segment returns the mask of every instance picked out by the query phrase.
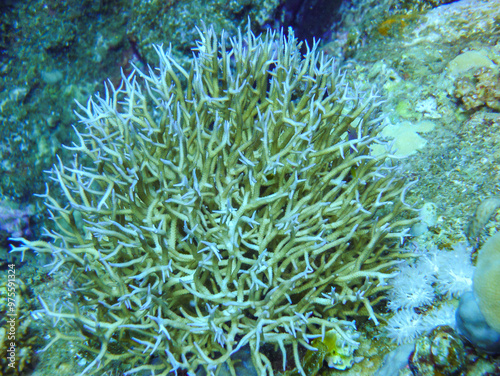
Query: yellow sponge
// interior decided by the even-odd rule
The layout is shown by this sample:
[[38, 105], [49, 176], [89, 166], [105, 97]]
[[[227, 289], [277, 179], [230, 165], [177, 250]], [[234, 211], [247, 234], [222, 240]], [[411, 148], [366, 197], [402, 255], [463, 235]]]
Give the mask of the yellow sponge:
[[478, 254], [477, 265], [473, 279], [473, 287], [479, 307], [488, 325], [498, 332], [500, 332], [500, 232], [497, 232], [483, 245]]

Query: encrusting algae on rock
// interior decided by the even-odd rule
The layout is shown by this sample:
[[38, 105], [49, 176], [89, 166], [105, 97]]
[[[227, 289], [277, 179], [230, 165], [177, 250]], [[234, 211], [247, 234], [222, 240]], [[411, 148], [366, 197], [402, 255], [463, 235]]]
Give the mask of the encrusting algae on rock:
[[[291, 30], [288, 36], [273, 32], [257, 37], [249, 31], [229, 39], [204, 29], [189, 71], [185, 71], [162, 47], [157, 47], [161, 67], [125, 77], [119, 88], [108, 86], [104, 97], [96, 97], [80, 108], [84, 130], [75, 129], [79, 142], [71, 147], [76, 159], [69, 166], [62, 161], [52, 169], [52, 179], [60, 185], [65, 198], [54, 197], [48, 190], [44, 197], [57, 230], [45, 233], [49, 240], [27, 241], [13, 251], [23, 253], [29, 250], [54, 256], [50, 273], [65, 269], [75, 281], [74, 299], [60, 305], [40, 299], [46, 315], [61, 328], [50, 342], [71, 341], [90, 359], [82, 374], [94, 374], [116, 360], [128, 369], [127, 376], [144, 370], [161, 376], [181, 369], [193, 376], [199, 367], [216, 375], [225, 363], [233, 376], [236, 372], [230, 356], [247, 344], [258, 375], [276, 374], [263, 344], [272, 345], [282, 354], [282, 370], [292, 356], [300, 374], [304, 375], [298, 349], [315, 350], [313, 341], [332, 331], [349, 340], [353, 317], [365, 317], [379, 323], [372, 307], [383, 298], [386, 282], [402, 255], [397, 246], [413, 220], [401, 217], [407, 185], [385, 161], [392, 158], [388, 152], [373, 157], [369, 147], [376, 143], [375, 96], [362, 94], [348, 85], [331, 60], [318, 52], [316, 43], [303, 57]], [[59, 324], [67, 323], [80, 332], [76, 336]], [[346, 136], [349, 126], [357, 130], [356, 138]]]

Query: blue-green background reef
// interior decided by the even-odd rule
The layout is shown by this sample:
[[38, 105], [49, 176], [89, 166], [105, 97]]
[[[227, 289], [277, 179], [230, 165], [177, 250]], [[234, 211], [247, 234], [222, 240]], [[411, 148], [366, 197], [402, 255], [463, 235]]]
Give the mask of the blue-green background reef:
[[35, 1], [1, 2], [1, 56], [2, 64], [0, 85], [3, 89], [0, 101], [2, 112], [1, 120], [3, 173], [0, 179], [0, 191], [2, 195], [16, 199], [26, 200], [43, 187], [43, 171], [53, 163], [55, 152], [63, 153], [60, 144], [70, 142], [68, 130], [74, 120], [74, 99], [84, 102], [93, 92], [103, 89], [102, 82], [109, 78], [115, 81], [120, 80], [120, 68], [130, 69], [129, 61], [139, 64], [154, 63], [152, 43], [172, 44], [174, 52], [180, 59], [189, 60], [191, 55], [190, 51], [198, 35], [196, 28], [202, 19], [206, 24], [214, 24], [218, 31], [223, 29], [232, 33], [250, 19], [255, 30], [262, 29], [267, 22], [271, 22], [278, 11], [279, 1], [205, 1], [201, 2], [181, 1]]

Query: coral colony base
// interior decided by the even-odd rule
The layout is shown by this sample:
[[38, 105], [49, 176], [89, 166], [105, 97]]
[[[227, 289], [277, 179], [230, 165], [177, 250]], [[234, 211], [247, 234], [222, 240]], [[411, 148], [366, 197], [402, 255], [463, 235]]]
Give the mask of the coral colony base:
[[333, 333], [354, 345], [351, 319], [364, 316], [378, 322], [373, 306], [385, 296], [386, 282], [403, 253], [396, 247], [412, 220], [398, 216], [407, 208], [403, 201], [407, 186], [386, 163], [390, 154], [370, 156], [370, 146], [380, 142], [376, 137], [376, 120], [370, 120], [376, 97], [353, 90], [336, 70], [333, 63], [313, 47], [302, 57], [294, 34], [270, 33], [257, 37], [249, 31], [230, 40], [204, 29], [189, 71], [184, 70], [162, 47], [156, 47], [161, 67], [125, 77], [119, 88], [108, 86], [104, 97], [95, 96], [79, 114], [84, 130], [75, 130], [80, 141], [71, 147], [76, 156], [69, 166], [60, 161], [50, 174], [65, 195], [61, 200], [47, 192], [44, 196], [56, 229], [47, 233], [48, 241], [22, 241], [16, 252], [34, 251], [54, 256], [50, 273], [63, 269], [75, 280], [74, 300], [61, 303], [40, 300], [47, 317], [52, 319], [57, 332], [50, 344], [61, 340], [74, 342], [90, 360], [82, 374], [93, 374], [115, 360], [128, 366], [130, 375], [146, 369], [159, 376], [182, 369], [193, 375], [199, 366], [216, 375], [224, 362], [235, 376], [231, 355], [247, 344], [259, 375], [274, 375], [270, 358], [262, 348], [265, 343], [283, 354], [282, 367], [292, 358], [303, 376], [299, 348], [313, 349], [311, 340]]

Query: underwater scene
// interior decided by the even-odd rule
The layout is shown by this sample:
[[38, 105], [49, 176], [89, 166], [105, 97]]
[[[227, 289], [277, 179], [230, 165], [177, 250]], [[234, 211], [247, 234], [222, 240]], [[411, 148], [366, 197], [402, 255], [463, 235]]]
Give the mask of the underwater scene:
[[0, 375], [69, 376], [79, 375], [120, 376], [500, 376], [500, 1], [494, 0], [49, 0], [1, 1], [0, 10]]

